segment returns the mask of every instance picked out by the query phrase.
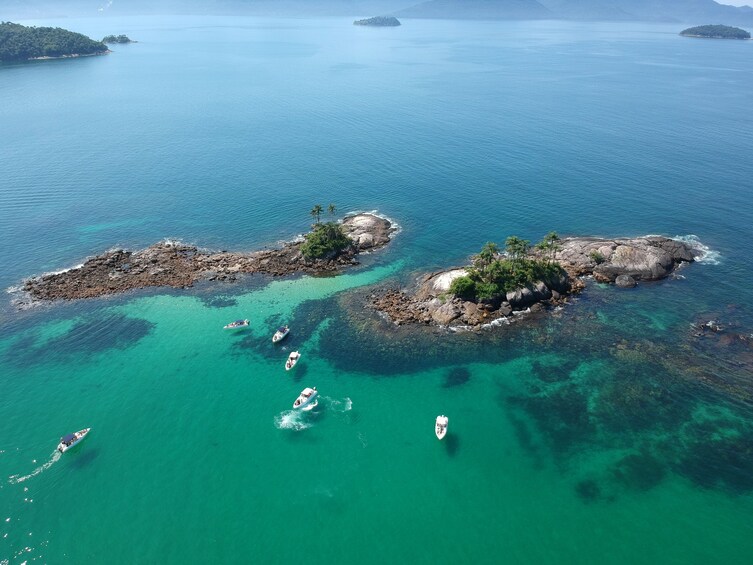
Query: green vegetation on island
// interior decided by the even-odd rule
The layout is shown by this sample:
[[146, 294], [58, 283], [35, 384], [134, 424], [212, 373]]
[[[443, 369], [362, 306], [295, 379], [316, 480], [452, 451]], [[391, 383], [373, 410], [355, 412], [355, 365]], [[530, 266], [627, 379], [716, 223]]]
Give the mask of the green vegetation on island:
[[135, 43], [135, 41], [130, 39], [127, 35], [123, 34], [118, 35], [109, 35], [103, 38], [102, 43], [109, 44], [122, 44]]
[[401, 22], [396, 18], [392, 16], [378, 16], [370, 18], [359, 20], [354, 21], [354, 25], [369, 26], [385, 27], [389, 27], [400, 26]]
[[499, 247], [494, 242], [488, 242], [474, 258], [471, 266], [466, 269], [468, 274], [454, 279], [448, 292], [464, 300], [474, 301], [494, 299], [514, 290], [531, 285], [539, 281], [547, 282], [559, 279], [565, 274], [563, 269], [554, 259], [556, 252], [561, 249], [560, 238], [555, 232], [551, 232], [539, 243], [535, 245], [536, 255], [530, 255], [531, 243], [512, 235], [505, 240], [505, 256], [501, 255]]
[[[312, 208], [310, 213], [315, 220], [312, 231], [305, 235], [305, 241], [301, 246], [301, 252], [304, 257], [308, 259], [330, 259], [336, 256], [353, 245], [353, 241], [347, 236], [341, 225], [334, 221], [320, 223], [320, 217], [323, 212], [322, 206], [318, 204]], [[334, 215], [336, 208], [334, 204], [330, 204], [327, 209], [330, 215]]]
[[3, 21], [0, 25], [0, 61], [7, 62], [22, 61], [41, 58], [55, 58], [90, 55], [106, 53], [108, 49], [104, 43], [93, 40], [82, 34], [69, 31], [61, 28], [41, 27], [30, 27]]
[[704, 25], [685, 29], [679, 35], [690, 37], [712, 38], [723, 39], [751, 39], [750, 33], [742, 29], [724, 25]]

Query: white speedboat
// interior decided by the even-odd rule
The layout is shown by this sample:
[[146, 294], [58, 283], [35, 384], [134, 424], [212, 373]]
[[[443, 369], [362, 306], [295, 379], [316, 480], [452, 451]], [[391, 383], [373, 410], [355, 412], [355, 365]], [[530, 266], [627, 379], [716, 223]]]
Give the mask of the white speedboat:
[[290, 354], [285, 364], [285, 369], [288, 370], [292, 369], [296, 365], [300, 358], [300, 354], [297, 350], [290, 353]]
[[228, 330], [237, 329], [249, 326], [249, 322], [250, 323], [248, 319], [243, 319], [245, 320], [237, 320], [230, 323], [224, 326], [224, 329]]
[[288, 325], [282, 326], [278, 328], [272, 339], [272, 343], [276, 343], [284, 339], [288, 335], [290, 331]]
[[316, 387], [312, 388], [306, 387], [292, 405], [294, 409], [300, 409], [306, 411], [310, 410], [317, 406], [318, 402], [316, 398], [318, 394]]
[[57, 450], [63, 453], [76, 445], [80, 442], [86, 437], [89, 432], [91, 428], [87, 428], [77, 432], [63, 436], [60, 441]]
[[448, 417], [443, 415], [439, 415], [441, 416], [437, 416], [435, 424], [435, 433], [438, 439], [441, 440], [444, 438], [447, 432], [448, 424]]

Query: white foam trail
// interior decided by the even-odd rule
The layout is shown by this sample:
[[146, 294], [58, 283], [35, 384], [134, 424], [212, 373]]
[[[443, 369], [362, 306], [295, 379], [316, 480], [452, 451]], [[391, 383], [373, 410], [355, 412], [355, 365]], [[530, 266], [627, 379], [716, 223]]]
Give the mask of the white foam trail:
[[300, 411], [292, 410], [286, 410], [275, 416], [274, 422], [277, 429], [284, 429], [296, 431], [301, 431], [309, 428], [313, 425], [305, 419], [305, 413]]
[[49, 460], [42, 465], [36, 468], [33, 472], [29, 474], [24, 476], [14, 475], [8, 478], [11, 484], [18, 484], [27, 480], [41, 473], [51, 467], [55, 463], [59, 460], [62, 454], [56, 449], [51, 455]]
[[321, 398], [326, 404], [327, 408], [332, 410], [338, 412], [344, 413], [352, 410], [352, 400], [348, 397], [341, 400], [330, 398], [331, 397], [322, 396]]
[[712, 250], [711, 248], [701, 242], [697, 235], [675, 236], [673, 239], [680, 241], [687, 244], [698, 254], [695, 262], [699, 263], [718, 265], [721, 259], [721, 254], [717, 251]]

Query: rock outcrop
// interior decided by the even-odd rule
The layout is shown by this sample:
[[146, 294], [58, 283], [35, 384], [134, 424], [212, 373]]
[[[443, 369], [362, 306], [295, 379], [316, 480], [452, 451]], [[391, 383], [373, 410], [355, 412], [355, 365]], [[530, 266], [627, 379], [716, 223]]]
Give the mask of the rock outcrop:
[[371, 300], [371, 306], [398, 325], [415, 323], [450, 327], [465, 326], [476, 327], [502, 319], [509, 320], [511, 313], [548, 308], [567, 302], [569, 296], [586, 288], [582, 277], [592, 275], [596, 281], [613, 283], [622, 288], [635, 287], [638, 281], [650, 281], [665, 278], [681, 263], [695, 261], [694, 250], [683, 242], [667, 238], [650, 236], [628, 239], [572, 238], [561, 240], [561, 248], [553, 257], [565, 271], [554, 280], [540, 281], [509, 291], [503, 296], [476, 302], [464, 300], [448, 293], [453, 280], [468, 273], [462, 266], [421, 276], [413, 289], [391, 289], [376, 295]]
[[593, 275], [597, 281], [613, 283], [619, 275], [631, 276], [635, 281], [649, 281], [663, 279], [682, 262], [692, 262], [695, 258], [693, 249], [683, 242], [663, 237], [651, 236], [627, 239], [571, 238], [562, 240], [562, 249], [556, 253], [555, 258], [572, 276]]
[[59, 273], [28, 279], [24, 284], [24, 290], [35, 300], [79, 299], [119, 293], [138, 288], [165, 286], [181, 288], [189, 287], [199, 280], [235, 280], [238, 275], [258, 273], [279, 276], [301, 273], [314, 274], [338, 271], [347, 266], [358, 264], [357, 256], [361, 251], [378, 249], [388, 244], [395, 229], [388, 220], [369, 214], [359, 214], [344, 218], [342, 225], [346, 233], [353, 241], [353, 245], [335, 257], [327, 260], [307, 260], [300, 252], [300, 242], [287, 243], [280, 248], [249, 253], [233, 252], [205, 252], [193, 246], [162, 242], [139, 251], [114, 250], [89, 259], [80, 267]]

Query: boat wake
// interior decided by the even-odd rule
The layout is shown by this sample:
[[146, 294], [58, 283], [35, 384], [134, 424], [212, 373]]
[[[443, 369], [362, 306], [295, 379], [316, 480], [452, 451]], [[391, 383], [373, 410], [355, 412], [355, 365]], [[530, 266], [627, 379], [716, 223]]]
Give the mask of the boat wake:
[[325, 396], [320, 396], [320, 400], [324, 402], [326, 407], [334, 412], [338, 412], [342, 413], [349, 412], [352, 408], [352, 400], [348, 397], [341, 400]]
[[283, 430], [302, 431], [309, 428], [313, 425], [306, 417], [307, 413], [297, 410], [286, 410], [275, 416], [274, 422], [277, 429]]
[[49, 468], [55, 463], [59, 460], [62, 454], [56, 449], [51, 455], [49, 460], [42, 465], [36, 468], [34, 471], [27, 475], [22, 476], [18, 475], [12, 475], [9, 479], [10, 484], [18, 484], [23, 482], [41, 473]]
[[697, 253], [696, 262], [706, 264], [716, 265], [720, 264], [721, 254], [717, 251], [712, 250], [711, 248], [701, 242], [699, 238], [695, 235], [687, 235], [685, 236], [677, 236], [672, 239], [680, 241], [688, 245]]

